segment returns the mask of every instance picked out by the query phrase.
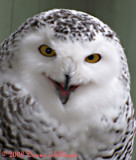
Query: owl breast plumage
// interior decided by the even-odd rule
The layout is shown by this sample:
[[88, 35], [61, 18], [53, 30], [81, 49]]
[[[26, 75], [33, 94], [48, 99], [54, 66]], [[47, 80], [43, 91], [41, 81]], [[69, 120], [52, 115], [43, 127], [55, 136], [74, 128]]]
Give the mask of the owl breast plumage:
[[135, 133], [135, 122], [133, 106], [130, 94], [130, 77], [126, 57], [120, 42], [115, 33], [106, 25], [96, 18], [85, 13], [77, 11], [64, 9], [56, 9], [41, 13], [29, 19], [24, 23], [1, 44], [0, 53], [0, 143], [1, 159], [23, 159], [27, 160], [36, 159], [41, 159], [64, 160], [71, 156], [73, 160], [130, 160], [132, 155], [133, 142]]

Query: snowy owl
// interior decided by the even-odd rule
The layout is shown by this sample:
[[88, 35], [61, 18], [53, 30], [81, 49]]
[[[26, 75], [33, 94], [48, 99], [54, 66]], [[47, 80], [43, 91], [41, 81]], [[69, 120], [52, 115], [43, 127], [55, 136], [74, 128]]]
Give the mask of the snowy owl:
[[9, 160], [34, 160], [38, 159], [51, 160], [64, 160], [68, 159], [77, 160], [130, 160], [132, 155], [132, 150], [135, 131], [135, 125], [134, 112], [130, 94], [130, 80], [128, 67], [126, 57], [119, 40], [114, 32], [106, 25], [96, 18], [85, 13], [77, 11], [64, 9], [55, 9], [41, 13], [29, 19], [23, 24], [1, 44], [0, 53], [0, 141], [1, 159], [7, 160], [9, 156]]

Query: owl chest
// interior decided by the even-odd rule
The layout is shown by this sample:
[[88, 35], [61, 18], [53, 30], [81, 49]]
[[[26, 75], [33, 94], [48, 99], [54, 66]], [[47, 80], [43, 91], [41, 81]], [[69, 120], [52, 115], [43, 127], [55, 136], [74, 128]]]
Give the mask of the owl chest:
[[[59, 132], [59, 136], [62, 138], [62, 142], [60, 139], [60, 145], [58, 145], [57, 149], [62, 150], [69, 152], [78, 153], [76, 152], [86, 153], [86, 155], [91, 155], [92, 157], [98, 153], [99, 152], [107, 152], [105, 151], [114, 149], [114, 144], [118, 144], [122, 138], [123, 136], [123, 132], [118, 126], [118, 130], [116, 124], [112, 123], [112, 124], [104, 124], [107, 122], [96, 123], [92, 122], [94, 123], [86, 124], [77, 124], [77, 125], [73, 123], [75, 130], [71, 127], [70, 129], [70, 126], [66, 127], [68, 126], [63, 127], [66, 128], [61, 132], [58, 128]], [[66, 140], [67, 142], [67, 147], [66, 144]], [[63, 143], [64, 141], [64, 145]]]

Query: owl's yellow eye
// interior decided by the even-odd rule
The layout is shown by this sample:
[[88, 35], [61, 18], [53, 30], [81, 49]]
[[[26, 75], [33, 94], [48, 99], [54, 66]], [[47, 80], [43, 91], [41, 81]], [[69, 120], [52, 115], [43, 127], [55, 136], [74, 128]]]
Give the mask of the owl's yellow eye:
[[40, 53], [43, 55], [48, 57], [52, 57], [56, 55], [55, 51], [46, 45], [41, 45], [39, 48]]
[[94, 63], [98, 62], [101, 58], [100, 54], [93, 54], [88, 56], [85, 58], [85, 61], [89, 63]]

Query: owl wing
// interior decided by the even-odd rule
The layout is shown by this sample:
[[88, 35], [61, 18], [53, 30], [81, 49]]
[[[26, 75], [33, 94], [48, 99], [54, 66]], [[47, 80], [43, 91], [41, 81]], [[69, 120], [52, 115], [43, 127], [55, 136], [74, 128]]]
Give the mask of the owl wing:
[[[20, 88], [22, 87], [17, 87], [17, 85], [9, 83], [10, 82], [5, 82], [1, 84], [0, 85], [0, 143], [1, 159], [3, 159], [2, 153], [6, 151], [9, 155], [6, 158], [10, 156], [11, 151], [18, 152], [22, 152], [20, 153], [24, 154], [29, 151], [30, 152], [29, 154], [33, 153], [34, 154], [38, 154], [42, 153], [47, 154], [51, 151], [54, 150], [55, 145], [54, 141], [59, 138], [56, 133], [56, 129], [50, 124], [45, 121], [46, 117], [44, 117], [44, 121], [42, 118], [43, 114], [41, 113], [39, 105], [36, 100], [29, 94], [25, 94], [27, 93]], [[44, 152], [47, 151], [47, 153]], [[27, 158], [24, 159], [27, 160]]]

